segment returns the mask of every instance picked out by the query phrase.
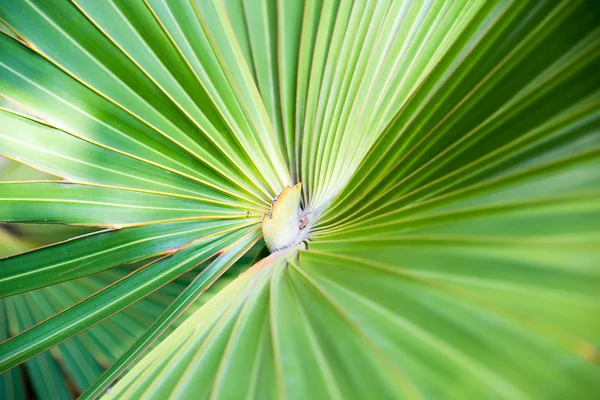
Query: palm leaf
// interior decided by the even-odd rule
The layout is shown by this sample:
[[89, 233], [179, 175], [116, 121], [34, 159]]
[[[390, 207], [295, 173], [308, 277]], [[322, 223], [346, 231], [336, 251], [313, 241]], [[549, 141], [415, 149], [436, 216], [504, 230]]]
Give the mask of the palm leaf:
[[[599, 351], [600, 145], [600, 6], [593, 1], [291, 1], [65, 1], [19, 0], [0, 5], [4, 111], [0, 111], [1, 154], [58, 177], [63, 181], [1, 183], [2, 222], [42, 222], [101, 227], [105, 230], [0, 261], [0, 287], [10, 295], [59, 283], [75, 291], [83, 281], [125, 263], [146, 260], [128, 276], [107, 287], [94, 288], [94, 295], [0, 345], [0, 369], [8, 369], [141, 300], [200, 264], [213, 260], [145, 333], [82, 397], [93, 398], [107, 390], [108, 397], [291, 398], [592, 398], [600, 389]], [[204, 304], [133, 367], [114, 387], [107, 389], [187, 307], [259, 238], [261, 219], [265, 241], [271, 251]], [[16, 319], [24, 305], [14, 305], [8, 318]]]
[[[54, 348], [48, 353], [42, 354], [22, 364], [22, 368], [13, 369], [3, 374], [0, 383], [0, 394], [7, 399], [25, 398], [33, 393], [38, 398], [70, 398], [76, 393], [81, 393], [95, 381], [103, 370], [116, 361], [128, 347], [161, 313], [189, 283], [189, 277], [185, 276], [172, 283], [124, 311], [94, 327], [85, 333], [65, 342]], [[86, 297], [131, 273], [138, 263], [125, 266], [70, 282], [10, 297], [0, 300], [0, 320], [4, 328], [3, 339], [22, 331]], [[56, 238], [66, 234], [74, 235], [73, 229], [63, 233], [59, 230], [43, 230], [36, 226], [27, 227], [19, 226], [13, 232], [0, 228], [2, 243], [0, 254], [8, 254], [41, 244], [40, 240], [52, 237]], [[217, 291], [219, 287], [214, 287], [211, 292], [204, 295], [201, 301], [184, 312], [188, 315]], [[223, 277], [220, 286], [237, 275], [233, 273]]]

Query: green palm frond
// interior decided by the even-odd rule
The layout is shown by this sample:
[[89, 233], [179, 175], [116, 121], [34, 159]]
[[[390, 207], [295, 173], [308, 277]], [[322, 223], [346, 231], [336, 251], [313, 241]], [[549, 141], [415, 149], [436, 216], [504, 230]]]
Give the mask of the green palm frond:
[[[23, 370], [17, 368], [2, 374], [0, 381], [0, 391], [3, 399], [27, 398], [27, 387], [25, 377], [32, 387], [35, 398], [46, 399], [71, 398], [74, 394], [83, 392], [101, 375], [102, 371], [115, 363], [137, 339], [185, 289], [190, 283], [192, 276], [183, 276], [155, 293], [87, 331], [51, 349], [49, 353], [42, 354], [25, 362]], [[0, 299], [0, 323], [3, 327], [2, 339], [15, 335], [78, 302], [129, 274], [139, 263], [126, 267], [119, 267], [101, 273], [22, 294]], [[234, 272], [225, 277], [189, 309], [185, 310], [182, 319], [186, 318], [236, 276]], [[28, 246], [32, 245], [19, 237], [8, 237], [6, 231], [0, 231], [3, 244], [12, 244], [10, 251], [6, 245], [0, 254], [5, 255], [9, 251], [14, 252], [18, 246]], [[173, 331], [171, 326], [167, 332]]]
[[[82, 395], [89, 399], [104, 393], [113, 398], [457, 398], [592, 398], [599, 392], [600, 272], [600, 4], [592, 0], [566, 1], [223, 0], [81, 0], [65, 1], [19, 0], [1, 2], [0, 75], [5, 106], [0, 113], [0, 154], [57, 177], [54, 181], [17, 181], [0, 183], [0, 222], [53, 223], [103, 228], [95, 233], [0, 261], [1, 296], [60, 287], [115, 271], [123, 264], [143, 263], [114, 285], [94, 288], [91, 297], [0, 344], [0, 370], [7, 370], [146, 298], [151, 293], [199, 266], [196, 278], [129, 350]], [[271, 252], [225, 286], [136, 364], [137, 360], [188, 307], [202, 303], [198, 298], [263, 236]], [[107, 388], [130, 367], [115, 387]]]
[[[196, 274], [192, 272], [179, 277], [153, 294], [87, 331], [22, 364], [22, 368], [15, 368], [0, 376], [0, 397], [4, 399], [19, 399], [31, 397], [43, 399], [66, 399], [83, 392], [110, 366], [121, 360], [128, 349], [159, 317], [178, 298], [194, 287]], [[70, 247], [66, 241], [61, 251], [56, 251], [57, 245], [11, 258], [12, 262], [3, 262], [3, 277], [9, 277], [11, 264], [18, 276], [12, 281], [14, 286], [4, 286], [1, 291], [3, 297], [11, 294], [11, 289], [20, 292], [27, 290], [26, 268], [30, 270], [45, 268], [47, 274], [33, 283], [43, 279], [45, 285], [51, 285], [59, 275], [64, 283], [0, 299], [0, 320], [2, 340], [15, 335], [65, 309], [124, 277], [143, 265], [143, 261], [129, 263], [91, 276], [89, 269], [103, 257], [95, 254], [94, 262], [85, 262], [85, 257], [78, 257], [78, 263], [84, 263], [88, 276], [73, 280], [79, 275], [57, 274], [51, 267], [53, 262], [59, 263], [71, 251], [83, 256], [85, 252]], [[1, 224], [0, 229], [0, 257], [27, 251], [47, 244], [49, 240], [59, 241], [77, 235], [89, 234], [89, 229], [54, 225], [15, 225]], [[243, 256], [237, 265], [229, 271], [199, 299], [189, 308], [178, 312], [181, 316], [173, 325], [162, 327], [162, 331], [169, 332], [238, 275], [241, 270], [249, 265], [257, 249], [253, 249]], [[7, 179], [28, 177], [32, 179], [48, 178], [46, 175], [0, 158], [0, 178]], [[118, 247], [104, 242], [104, 258], [109, 258], [109, 265], [118, 264]], [[139, 256], [146, 257], [148, 246]], [[86, 248], [92, 244], [84, 242]]]

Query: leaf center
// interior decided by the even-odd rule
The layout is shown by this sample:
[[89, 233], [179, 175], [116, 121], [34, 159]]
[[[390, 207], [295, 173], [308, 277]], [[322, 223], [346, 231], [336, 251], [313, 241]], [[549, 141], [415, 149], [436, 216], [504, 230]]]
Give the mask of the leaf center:
[[306, 239], [308, 232], [308, 220], [303, 214], [300, 204], [302, 184], [299, 183], [294, 186], [285, 188], [272, 202], [270, 212], [263, 217], [262, 225], [263, 235], [267, 246], [272, 253], [295, 246], [299, 244]]

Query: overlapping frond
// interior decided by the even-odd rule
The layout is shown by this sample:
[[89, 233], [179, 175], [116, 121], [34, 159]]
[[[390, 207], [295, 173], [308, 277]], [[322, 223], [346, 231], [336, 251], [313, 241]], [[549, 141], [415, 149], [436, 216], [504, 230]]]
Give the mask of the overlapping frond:
[[[103, 370], [114, 364], [128, 348], [161, 314], [186, 288], [193, 277], [194, 273], [184, 275], [131, 307], [93, 327], [84, 333], [51, 349], [49, 353], [44, 353], [27, 361], [18, 368], [13, 369], [0, 375], [0, 397], [8, 399], [22, 399], [31, 396], [42, 399], [68, 398], [87, 389], [101, 374]], [[15, 335], [87, 297], [129, 274], [144, 262], [126, 264], [108, 271], [37, 290], [5, 298], [0, 300], [0, 321], [2, 340]], [[38, 226], [28, 227], [21, 225], [14, 229], [8, 230], [0, 226], [0, 255], [4, 256], [39, 245], [39, 240], [52, 233], [53, 237], [77, 234], [80, 230], [66, 229], [58, 230], [54, 227], [43, 231]], [[224, 277], [192, 307], [185, 310], [185, 314], [170, 327], [167, 332], [183, 320], [236, 276], [235, 272]], [[240, 267], [252, 260], [245, 257]]]

